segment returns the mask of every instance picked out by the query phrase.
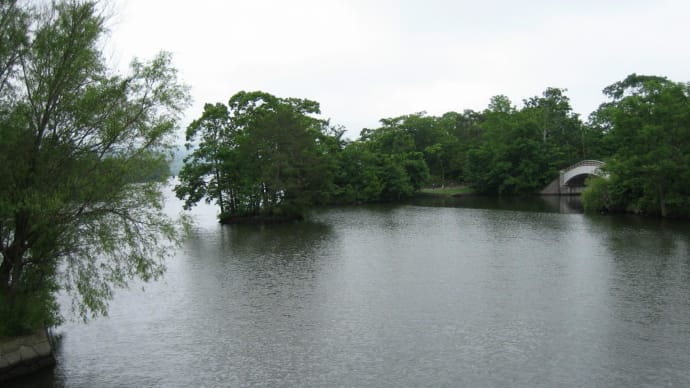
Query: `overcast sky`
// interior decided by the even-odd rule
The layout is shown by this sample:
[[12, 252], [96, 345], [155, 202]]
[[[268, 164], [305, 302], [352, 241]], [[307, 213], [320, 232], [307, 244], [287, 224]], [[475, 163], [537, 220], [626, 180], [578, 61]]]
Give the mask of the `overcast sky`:
[[575, 112], [585, 118], [605, 100], [600, 90], [632, 73], [662, 75], [675, 81], [690, 82], [690, 30], [688, 23], [690, 0], [575, 0], [571, 1], [445, 0], [242, 0], [115, 0], [108, 54], [115, 65], [125, 69], [131, 58], [151, 59], [160, 50], [170, 51], [183, 81], [191, 87], [194, 104], [187, 112], [184, 125], [200, 115], [204, 103], [225, 102], [239, 90], [260, 90], [282, 97], [308, 98], [320, 102], [323, 117], [348, 128], [347, 137], [356, 138], [363, 127], [377, 128], [379, 119], [424, 111], [433, 116], [466, 109], [485, 110], [492, 95], [505, 94], [519, 107], [524, 99], [541, 94], [548, 87], [566, 88]]

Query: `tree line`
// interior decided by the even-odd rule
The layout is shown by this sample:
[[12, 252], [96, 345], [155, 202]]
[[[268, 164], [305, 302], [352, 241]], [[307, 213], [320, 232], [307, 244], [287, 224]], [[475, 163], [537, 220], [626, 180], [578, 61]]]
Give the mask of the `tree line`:
[[422, 187], [464, 183], [480, 195], [524, 195], [537, 193], [558, 176], [560, 170], [584, 159], [604, 160], [606, 177], [592, 180], [583, 198], [586, 209], [596, 211], [631, 212], [669, 217], [687, 217], [690, 213], [690, 86], [662, 77], [633, 74], [603, 89], [607, 99], [585, 122], [573, 111], [565, 89], [547, 88], [541, 95], [525, 99], [519, 109], [504, 94], [493, 97], [484, 111], [449, 112], [439, 116], [430, 116], [422, 112], [381, 120], [378, 129], [363, 129], [355, 141], [343, 139], [344, 130], [316, 117], [320, 104], [310, 100], [276, 97], [264, 92], [238, 92], [225, 104], [206, 105], [203, 114], [188, 127], [186, 137], [192, 153], [185, 162], [176, 191], [188, 208], [204, 198], [220, 205], [222, 222], [248, 216], [288, 217], [300, 215], [306, 207], [317, 204], [338, 204], [395, 201], [411, 197]]
[[310, 205], [395, 201], [411, 197], [422, 187], [461, 183], [470, 187], [479, 195], [523, 195], [536, 193], [558, 176], [560, 170], [581, 160], [596, 159], [605, 161], [607, 178], [593, 181], [584, 197], [586, 209], [601, 211], [624, 211], [665, 216], [687, 216], [690, 205], [690, 91], [687, 84], [673, 82], [664, 77], [633, 74], [603, 90], [608, 99], [585, 122], [573, 111], [565, 89], [547, 88], [541, 95], [525, 99], [519, 109], [504, 94], [493, 97], [484, 111], [449, 112], [439, 116], [430, 116], [422, 112], [380, 120], [379, 128], [363, 129], [355, 141], [343, 139], [344, 130], [318, 117], [319, 103], [305, 99], [279, 98], [264, 92], [240, 92], [231, 97], [228, 104], [207, 104], [200, 118], [188, 127], [186, 137], [191, 154], [185, 161], [176, 191], [188, 209], [202, 199], [215, 202], [220, 206], [222, 222], [245, 217], [297, 217]]
[[494, 96], [484, 111], [449, 112], [439, 117], [418, 113], [380, 120], [380, 128], [362, 130], [358, 139], [352, 141], [343, 139], [344, 130], [317, 116], [320, 112], [318, 102], [303, 99], [280, 98], [264, 92], [239, 92], [230, 98], [228, 104], [207, 104], [201, 116], [188, 126], [186, 134], [187, 146], [191, 151], [179, 175], [180, 182], [176, 188], [177, 195], [185, 200], [187, 209], [201, 200], [216, 202], [221, 211], [221, 222], [254, 217], [279, 219], [297, 217], [308, 207], [317, 204], [340, 204], [395, 201], [411, 197], [426, 185], [468, 184], [479, 194], [514, 195], [534, 193], [554, 179], [560, 169], [584, 158], [601, 158], [608, 152], [602, 130], [584, 124], [573, 111], [564, 89], [548, 88], [542, 95], [525, 100], [522, 109], [517, 109], [505, 95]]

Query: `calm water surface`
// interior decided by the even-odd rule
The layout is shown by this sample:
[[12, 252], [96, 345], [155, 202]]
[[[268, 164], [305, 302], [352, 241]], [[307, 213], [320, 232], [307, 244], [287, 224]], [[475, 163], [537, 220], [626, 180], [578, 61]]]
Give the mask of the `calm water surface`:
[[[304, 223], [267, 226], [218, 226], [213, 208], [198, 208], [195, 233], [171, 261], [164, 280], [118, 293], [111, 306], [111, 316], [85, 324], [69, 323], [54, 330], [62, 336], [55, 369], [33, 379], [17, 382], [16, 386], [43, 385], [57, 387], [330, 386], [400, 387], [405, 386], [690, 386], [690, 228], [688, 224], [626, 217], [602, 217], [573, 214], [578, 205], [549, 200], [493, 202], [477, 198], [458, 201], [421, 200], [407, 205], [347, 207], [315, 211]], [[176, 212], [180, 202], [170, 199], [169, 209]]]

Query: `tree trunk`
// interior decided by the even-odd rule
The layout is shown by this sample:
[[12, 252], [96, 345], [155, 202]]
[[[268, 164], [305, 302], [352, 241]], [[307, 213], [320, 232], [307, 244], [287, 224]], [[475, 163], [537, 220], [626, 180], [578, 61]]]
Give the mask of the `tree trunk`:
[[16, 261], [12, 268], [11, 272], [12, 276], [10, 284], [10, 298], [14, 297], [19, 289], [21, 283], [20, 280], [23, 274], [24, 264], [22, 263], [21, 256], [19, 256]]
[[24, 267], [22, 260], [24, 253], [24, 251], [20, 245], [15, 241], [13, 244], [6, 248], [3, 254], [3, 262], [0, 266], [0, 290], [11, 304], [12, 300], [19, 289], [20, 284], [20, 280], [22, 276]]
[[10, 277], [12, 266], [7, 258], [3, 253], [3, 261], [0, 265], [0, 292], [5, 294], [9, 293], [10, 286], [9, 281], [10, 283]]
[[440, 166], [441, 168], [441, 172], [442, 186], [445, 187], [445, 176], [443, 163], [441, 160]]
[[662, 217], [667, 217], [668, 213], [665, 202], [665, 198], [664, 187], [663, 183], [658, 183], [658, 187], [659, 209]]
[[221, 214], [225, 214], [226, 210], [225, 203], [223, 199], [223, 190], [222, 186], [220, 173], [216, 161], [215, 174], [216, 181], [217, 195], [218, 201], [221, 212]]

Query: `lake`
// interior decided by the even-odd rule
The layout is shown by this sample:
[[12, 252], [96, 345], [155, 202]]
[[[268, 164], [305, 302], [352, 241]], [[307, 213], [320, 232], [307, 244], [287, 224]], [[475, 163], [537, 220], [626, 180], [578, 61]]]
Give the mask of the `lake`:
[[[306, 222], [263, 226], [221, 226], [215, 222], [215, 209], [206, 205], [194, 210], [196, 224], [193, 235], [168, 263], [168, 271], [163, 280], [117, 292], [109, 316], [85, 324], [69, 322], [53, 331], [61, 336], [55, 369], [9, 386], [87, 387], [294, 386], [308, 387], [495, 386], [690, 386], [690, 227], [687, 223], [623, 216], [580, 215], [577, 201], [542, 198], [499, 200], [479, 197], [459, 199], [424, 198], [405, 204], [329, 208], [312, 211]], [[167, 211], [178, 212], [181, 203], [170, 197]]]

